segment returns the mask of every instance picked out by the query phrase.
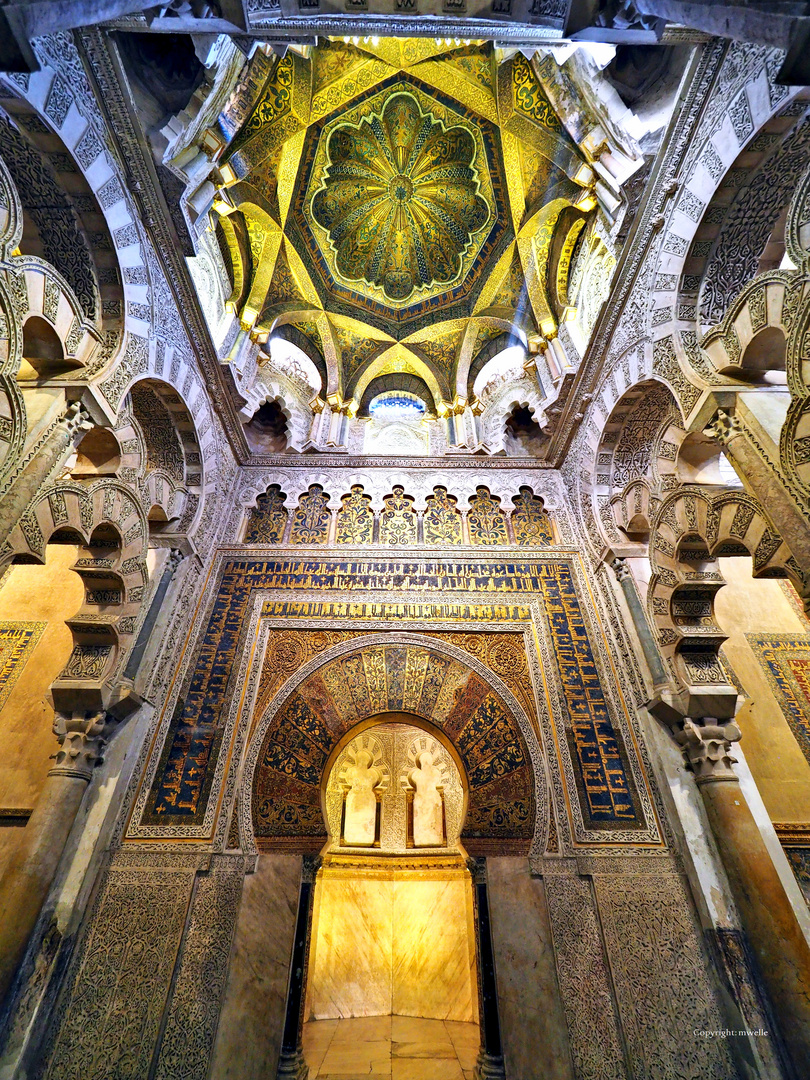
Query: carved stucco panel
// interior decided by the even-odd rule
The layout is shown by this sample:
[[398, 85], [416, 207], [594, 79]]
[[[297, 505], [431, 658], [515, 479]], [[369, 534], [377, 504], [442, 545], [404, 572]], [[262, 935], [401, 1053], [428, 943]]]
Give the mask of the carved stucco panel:
[[109, 1076], [147, 1076], [169, 989], [193, 883], [194, 863], [181, 868], [155, 867], [110, 868], [78, 956], [74, 959], [72, 984], [54, 1020], [55, 1044], [43, 1075], [49, 1080], [109, 1080]]
[[594, 883], [617, 1004], [635, 1080], [736, 1080], [737, 1073], [725, 1041], [703, 1037], [694, 1032], [719, 1030], [725, 1027], [712, 984], [711, 974], [703, 952], [691, 902], [681, 878], [675, 873], [654, 874], [594, 874]]
[[544, 881], [551, 924], [558, 977], [577, 1080], [623, 1080], [626, 1076], [614, 1005], [591, 884], [584, 876], [551, 873], [545, 875]]
[[231, 944], [235, 928], [244, 875], [244, 859], [227, 857], [217, 861], [209, 873], [198, 875], [192, 903], [192, 908], [155, 1073], [155, 1080], [202, 1080], [206, 1078], [226, 983]]

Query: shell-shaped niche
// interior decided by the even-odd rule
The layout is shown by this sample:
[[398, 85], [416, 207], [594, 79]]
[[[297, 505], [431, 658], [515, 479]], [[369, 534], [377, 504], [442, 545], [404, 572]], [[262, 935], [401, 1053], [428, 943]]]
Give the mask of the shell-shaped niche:
[[388, 722], [365, 729], [344, 746], [333, 764], [327, 783], [325, 798], [331, 852], [408, 854], [445, 854], [457, 852], [464, 811], [464, 787], [460, 771], [448, 749], [432, 734], [407, 723]]

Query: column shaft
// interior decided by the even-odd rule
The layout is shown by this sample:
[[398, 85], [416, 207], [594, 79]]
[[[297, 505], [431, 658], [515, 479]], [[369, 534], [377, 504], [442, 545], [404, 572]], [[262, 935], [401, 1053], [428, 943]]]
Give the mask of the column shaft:
[[303, 1054], [302, 1042], [306, 983], [309, 954], [315, 882], [315, 872], [321, 860], [304, 856], [294, 941], [291, 960], [284, 1028], [276, 1080], [307, 1080], [309, 1073]]
[[473, 877], [474, 912], [477, 955], [481, 1046], [474, 1074], [476, 1080], [501, 1080], [505, 1077], [498, 1007], [494, 954], [491, 932], [485, 865], [485, 860], [474, 860]]
[[798, 1077], [807, 1076], [810, 1069], [810, 950], [738, 782], [734, 780], [719, 780], [700, 784], [705, 806], [750, 946], [756, 958], [762, 979], [771, 1000], [784, 1045]]
[[76, 776], [48, 775], [32, 814], [21, 835], [19, 843], [0, 884], [0, 1001], [5, 999], [24, 956], [27, 945], [54, 877], [68, 837], [87, 786], [87, 780]]

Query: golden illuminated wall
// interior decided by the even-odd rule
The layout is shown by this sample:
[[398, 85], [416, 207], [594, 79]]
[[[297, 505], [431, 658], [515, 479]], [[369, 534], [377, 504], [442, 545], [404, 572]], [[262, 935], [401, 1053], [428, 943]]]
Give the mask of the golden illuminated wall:
[[747, 698], [736, 718], [742, 730], [745, 756], [772, 821], [779, 823], [810, 822], [810, 697], [804, 695], [805, 688], [810, 695], [810, 625], [789, 598], [779, 580], [752, 579], [750, 559], [728, 558], [719, 560], [727, 585], [717, 594], [716, 609], [719, 624], [730, 637], [722, 648]]
[[320, 871], [316, 886], [307, 1005], [307, 1018], [318, 1019], [396, 1014], [467, 1022], [478, 1020], [472, 916], [472, 890], [469, 872], [460, 861], [452, 867], [409, 870], [327, 865]]
[[31, 811], [48, 770], [55, 745], [52, 730], [53, 710], [47, 698], [49, 687], [65, 665], [73, 647], [72, 634], [64, 622], [80, 609], [84, 595], [83, 582], [71, 569], [77, 558], [76, 545], [55, 545], [48, 546], [46, 565], [16, 565], [11, 567], [0, 589], [0, 735], [4, 748], [0, 766], [0, 808], [5, 812], [0, 821], [0, 872], [21, 830], [12, 824], [22, 824], [26, 817], [13, 817], [8, 811]]
[[[476, 1019], [476, 985], [471, 880], [458, 848], [463, 812], [464, 791], [461, 773], [449, 752], [433, 735], [410, 724], [389, 722], [368, 727], [349, 740], [334, 760], [324, 791], [331, 847], [316, 883], [307, 1011], [315, 1019], [395, 1014], [470, 1022]], [[352, 771], [361, 754], [365, 754], [376, 779], [372, 797], [379, 803], [376, 845], [365, 848], [347, 846], [341, 824], [349, 820]], [[414, 795], [414, 775], [426, 759], [435, 766], [446, 836], [440, 847], [418, 847], [418, 834], [408, 826]]]

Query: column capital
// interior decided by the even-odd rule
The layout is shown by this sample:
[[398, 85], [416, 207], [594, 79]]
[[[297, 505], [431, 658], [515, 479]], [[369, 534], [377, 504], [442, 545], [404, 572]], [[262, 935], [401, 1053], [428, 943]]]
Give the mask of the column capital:
[[51, 757], [56, 763], [49, 771], [49, 775], [79, 778], [89, 782], [92, 777], [94, 767], [103, 761], [103, 753], [113, 723], [104, 710], [97, 712], [75, 712], [71, 714], [56, 712], [53, 724], [53, 730], [60, 744], [58, 751]]
[[734, 721], [719, 723], [710, 718], [699, 722], [686, 718], [681, 729], [673, 732], [675, 739], [681, 747], [687, 766], [694, 773], [697, 784], [703, 784], [722, 781], [735, 781], [739, 779], [731, 767], [736, 760], [730, 753], [732, 743], [741, 740], [741, 732], [739, 727]]
[[172, 548], [166, 563], [166, 567], [170, 572], [173, 575], [184, 559], [185, 555], [181, 549], [177, 548]]
[[313, 883], [316, 879], [318, 872], [322, 866], [323, 860], [320, 855], [304, 855], [302, 861], [302, 882]]
[[723, 445], [727, 445], [735, 437], [743, 434], [741, 422], [735, 413], [731, 413], [723, 409], [718, 409], [714, 419], [705, 429], [705, 434]]
[[632, 578], [632, 573], [626, 559], [622, 557], [616, 556], [610, 560], [609, 564], [619, 582]]
[[69, 404], [60, 421], [64, 426], [69, 436], [73, 436], [79, 433], [83, 434], [93, 427], [93, 422], [89, 412], [83, 403], [79, 401], [75, 401]]

